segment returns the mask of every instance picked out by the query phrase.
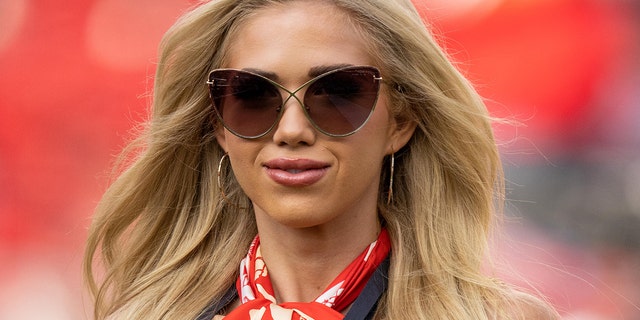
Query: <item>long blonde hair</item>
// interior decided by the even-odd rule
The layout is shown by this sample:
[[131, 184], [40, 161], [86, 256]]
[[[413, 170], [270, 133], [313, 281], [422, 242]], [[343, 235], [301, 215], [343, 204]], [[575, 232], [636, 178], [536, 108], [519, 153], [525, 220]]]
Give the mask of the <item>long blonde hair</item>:
[[[250, 202], [235, 180], [228, 162], [222, 162], [223, 182], [227, 199], [221, 202], [216, 172], [223, 153], [213, 134], [216, 125], [204, 82], [209, 71], [222, 65], [229, 44], [238, 26], [260, 8], [287, 0], [218, 0], [199, 5], [180, 19], [164, 36], [154, 87], [152, 115], [144, 133], [123, 153], [124, 167], [105, 194], [96, 211], [88, 239], [85, 260], [85, 276], [95, 300], [95, 318], [152, 319], [193, 319], [210, 303], [221, 297], [235, 280], [239, 262], [257, 231]], [[399, 121], [416, 121], [417, 129], [407, 146], [397, 152], [392, 203], [381, 192], [378, 208], [393, 241], [389, 286], [376, 317], [382, 319], [485, 319], [513, 317], [513, 313], [503, 311], [520, 302], [509, 288], [481, 274], [480, 269], [497, 203], [503, 201], [501, 165], [491, 128], [491, 120], [481, 99], [439, 48], [409, 0], [329, 0], [348, 14], [352, 23], [370, 42], [370, 52], [385, 76], [397, 89], [390, 92], [394, 115]], [[386, 190], [389, 178], [386, 169], [381, 172], [381, 190]], [[98, 277], [94, 268], [96, 264], [104, 266], [104, 275]]]

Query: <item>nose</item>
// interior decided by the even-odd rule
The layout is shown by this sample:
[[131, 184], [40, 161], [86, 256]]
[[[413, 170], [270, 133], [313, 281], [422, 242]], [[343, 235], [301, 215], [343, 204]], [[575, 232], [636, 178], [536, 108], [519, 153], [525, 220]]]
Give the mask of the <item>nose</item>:
[[274, 142], [280, 145], [287, 145], [291, 146], [304, 145], [312, 145], [316, 140], [318, 134], [304, 112], [302, 103], [295, 94], [289, 93], [289, 98], [285, 100], [283, 113], [277, 125], [273, 136]]

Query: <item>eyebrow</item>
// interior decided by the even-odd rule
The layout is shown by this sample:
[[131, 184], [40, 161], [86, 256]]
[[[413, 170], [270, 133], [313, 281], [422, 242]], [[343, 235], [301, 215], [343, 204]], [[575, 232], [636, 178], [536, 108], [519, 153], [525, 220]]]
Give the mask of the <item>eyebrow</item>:
[[[308, 71], [308, 75], [310, 79], [314, 78], [327, 72], [342, 68], [347, 67], [353, 66], [353, 64], [344, 63], [342, 64], [322, 65], [313, 67]], [[267, 78], [273, 81], [278, 82], [279, 76], [274, 72], [267, 71], [255, 68], [243, 68], [242, 70], [257, 74]]]
[[279, 78], [277, 74], [274, 72], [267, 71], [259, 69], [253, 68], [243, 68], [242, 70], [257, 74], [267, 78], [273, 81], [278, 82]]
[[308, 75], [310, 78], [314, 78], [318, 76], [327, 72], [346, 67], [354, 66], [352, 64], [348, 64], [344, 63], [343, 64], [323, 65], [313, 67], [309, 70]]

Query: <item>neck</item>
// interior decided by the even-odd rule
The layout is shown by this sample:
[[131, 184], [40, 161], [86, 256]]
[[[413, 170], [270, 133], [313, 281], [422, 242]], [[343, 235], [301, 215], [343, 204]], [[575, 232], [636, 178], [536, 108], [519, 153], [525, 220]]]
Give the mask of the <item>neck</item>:
[[269, 275], [275, 292], [278, 303], [294, 301], [301, 302], [307, 302], [315, 300], [326, 288], [369, 244], [377, 239], [380, 230], [380, 226], [377, 216], [373, 215], [369, 218], [355, 223], [317, 226], [309, 228], [291, 228], [280, 225], [260, 223], [260, 218], [258, 224], [261, 241], [261, 250], [269, 271]]

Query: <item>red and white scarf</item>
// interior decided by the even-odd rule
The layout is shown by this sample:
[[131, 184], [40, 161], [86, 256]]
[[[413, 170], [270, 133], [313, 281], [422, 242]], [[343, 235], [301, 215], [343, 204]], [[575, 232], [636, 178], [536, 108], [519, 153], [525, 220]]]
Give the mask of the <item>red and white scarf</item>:
[[273, 320], [326, 320], [341, 319], [345, 318], [340, 312], [352, 304], [361, 292], [369, 279], [380, 263], [385, 260], [390, 250], [390, 241], [386, 229], [382, 229], [377, 240], [372, 243], [328, 285], [325, 291], [312, 302], [288, 302], [277, 304], [274, 292], [265, 263], [261, 254], [259, 236], [255, 238], [250, 247], [248, 255], [242, 261], [240, 267], [240, 275], [236, 285], [242, 304], [225, 317], [225, 320], [256, 320], [260, 319]]

